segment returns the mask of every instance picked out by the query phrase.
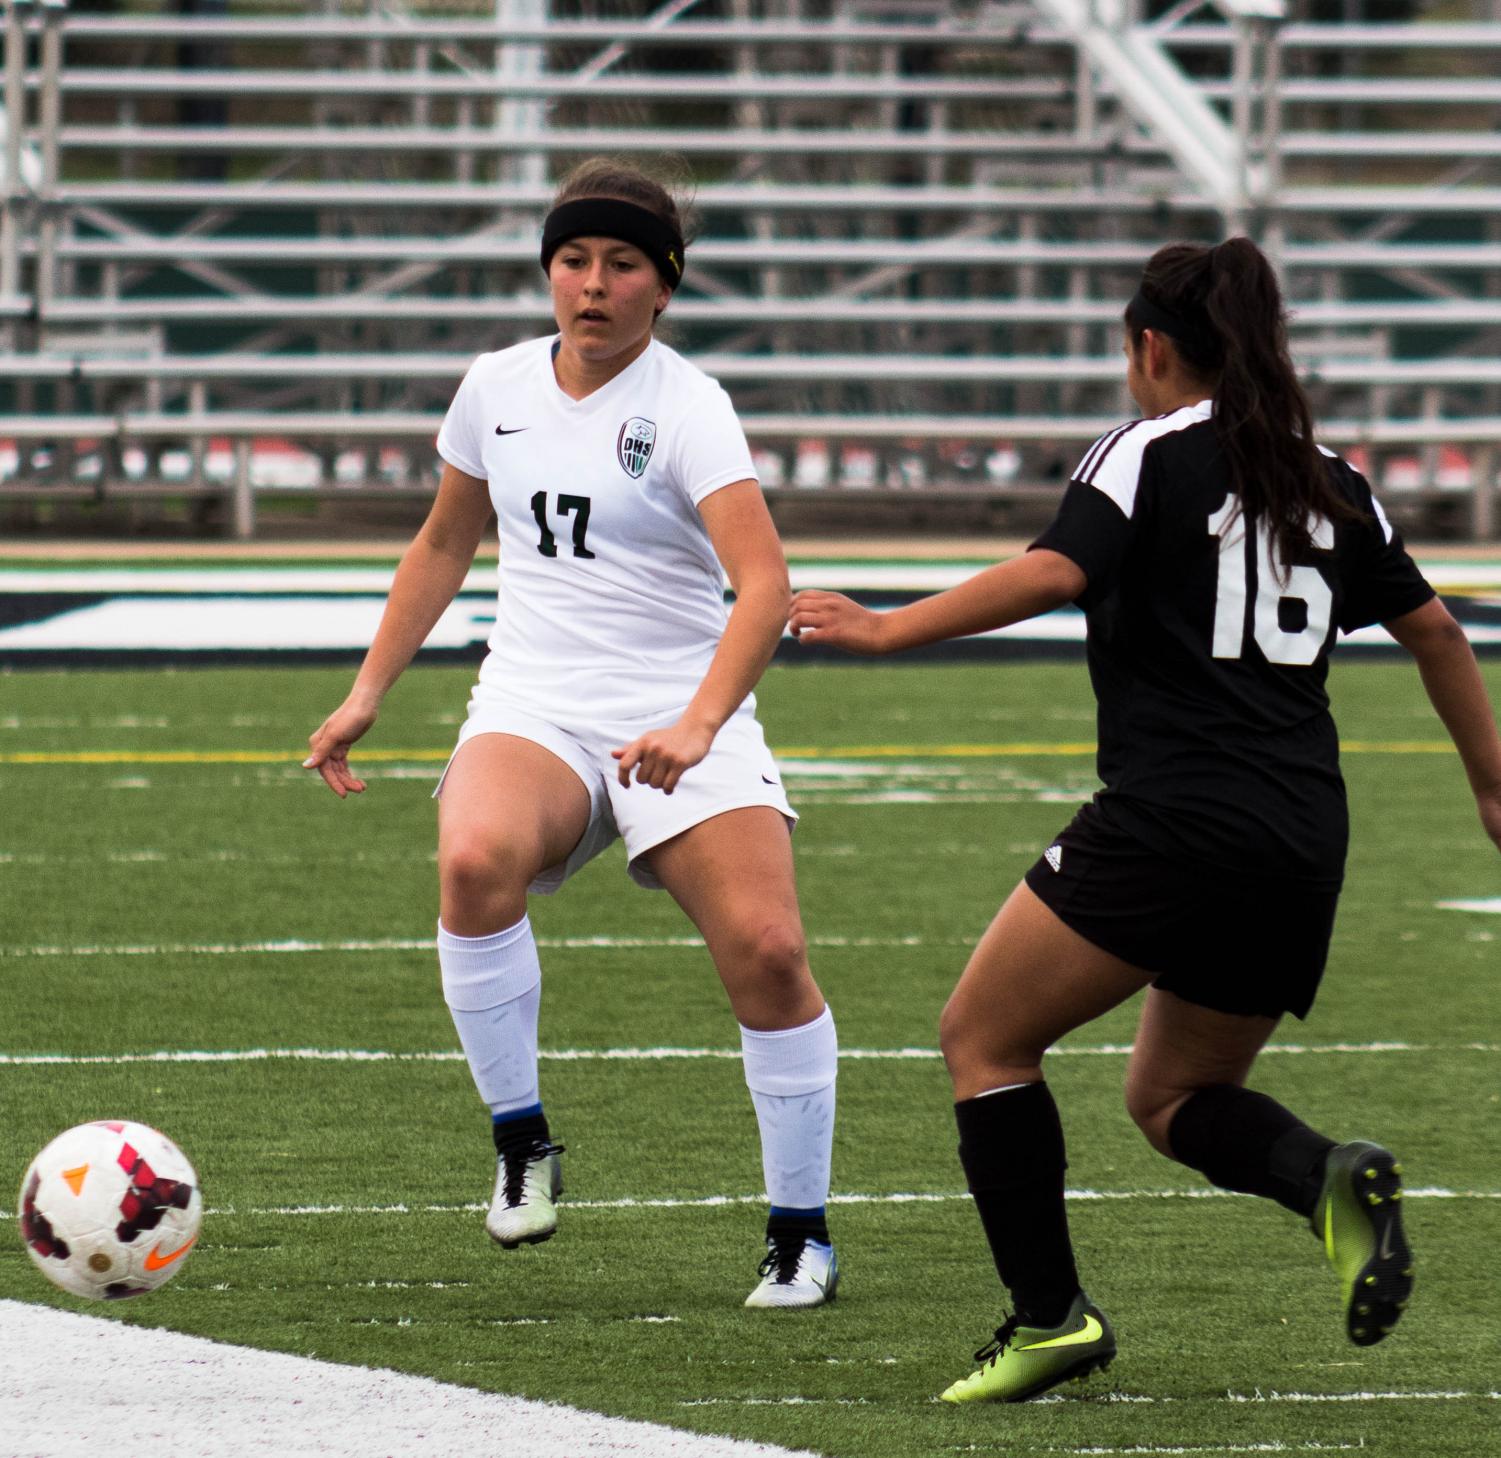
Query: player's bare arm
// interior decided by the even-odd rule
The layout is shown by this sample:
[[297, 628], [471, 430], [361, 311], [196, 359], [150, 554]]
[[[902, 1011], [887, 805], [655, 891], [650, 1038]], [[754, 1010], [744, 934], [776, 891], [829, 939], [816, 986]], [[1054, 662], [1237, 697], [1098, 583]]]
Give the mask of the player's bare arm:
[[1385, 624], [1387, 631], [1414, 656], [1428, 697], [1456, 746], [1477, 802], [1480, 818], [1490, 838], [1501, 848], [1501, 742], [1489, 696], [1463, 629], [1436, 597], [1419, 608]]
[[682, 717], [674, 725], [650, 732], [615, 752], [621, 785], [629, 785], [633, 771], [636, 781], [671, 794], [683, 772], [706, 756], [716, 733], [751, 692], [771, 659], [785, 623], [791, 594], [784, 552], [757, 482], [748, 479], [724, 487], [703, 499], [698, 510], [735, 595], [735, 604], [707, 674]]
[[835, 646], [857, 654], [882, 655], [1003, 627], [1050, 611], [1081, 596], [1088, 583], [1084, 573], [1068, 556], [1041, 548], [987, 569], [954, 588], [889, 612], [874, 612], [837, 593], [807, 589], [795, 595], [789, 627], [800, 642]]
[[310, 737], [304, 768], [316, 769], [332, 791], [341, 798], [364, 791], [365, 785], [348, 767], [349, 748], [373, 726], [385, 695], [408, 664], [464, 582], [491, 514], [487, 483], [446, 464], [437, 495], [428, 517], [399, 564], [377, 633], [347, 698]]

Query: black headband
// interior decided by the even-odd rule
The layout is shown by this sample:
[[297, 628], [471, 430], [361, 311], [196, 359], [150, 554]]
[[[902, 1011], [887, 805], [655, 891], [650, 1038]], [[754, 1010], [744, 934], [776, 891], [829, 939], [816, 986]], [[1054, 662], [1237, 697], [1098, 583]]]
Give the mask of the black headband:
[[583, 198], [560, 205], [549, 213], [544, 224], [540, 258], [542, 269], [547, 272], [554, 254], [565, 242], [578, 237], [604, 237], [623, 241], [640, 249], [654, 265], [669, 288], [675, 289], [681, 281], [685, 256], [685, 244], [676, 229], [650, 210], [616, 198]]
[[1165, 334], [1186, 347], [1202, 362], [1212, 361], [1220, 351], [1212, 329], [1207, 320], [1200, 322], [1186, 318], [1154, 302], [1139, 288], [1126, 308], [1126, 315], [1134, 325]]

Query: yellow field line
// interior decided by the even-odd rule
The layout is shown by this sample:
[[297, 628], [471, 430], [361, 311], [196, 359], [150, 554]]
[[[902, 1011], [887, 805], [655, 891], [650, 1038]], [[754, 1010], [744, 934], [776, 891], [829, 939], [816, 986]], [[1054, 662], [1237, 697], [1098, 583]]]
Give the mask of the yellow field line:
[[1014, 742], [1010, 743], [973, 743], [921, 745], [870, 745], [815, 747], [773, 747], [775, 757], [787, 759], [936, 758], [1001, 758], [1035, 756], [1077, 756], [1094, 755], [1097, 747], [1091, 742]]
[[[931, 745], [876, 745], [817, 748], [773, 746], [775, 757], [783, 759], [937, 758], [1002, 758], [1044, 756], [1093, 756], [1098, 748], [1093, 742], [1015, 742]], [[1453, 745], [1447, 741], [1354, 741], [1341, 741], [1341, 752], [1349, 754], [1432, 754], [1453, 752]]]
[[1340, 741], [1340, 752], [1347, 754], [1442, 754], [1455, 752], [1452, 743], [1448, 741], [1358, 741]]
[[[1094, 755], [1097, 746], [1084, 742], [1017, 742], [1001, 743], [870, 745], [778, 748], [777, 757], [790, 760], [818, 759], [847, 760], [894, 758], [915, 759], [1078, 757]], [[0, 765], [165, 765], [298, 764], [298, 753], [272, 750], [82, 750], [78, 751], [21, 751], [0, 753]], [[1440, 754], [1453, 752], [1448, 741], [1378, 741], [1356, 740], [1342, 742], [1341, 751], [1346, 754]], [[452, 752], [447, 748], [356, 750], [355, 761], [370, 764], [397, 762], [443, 762]]]

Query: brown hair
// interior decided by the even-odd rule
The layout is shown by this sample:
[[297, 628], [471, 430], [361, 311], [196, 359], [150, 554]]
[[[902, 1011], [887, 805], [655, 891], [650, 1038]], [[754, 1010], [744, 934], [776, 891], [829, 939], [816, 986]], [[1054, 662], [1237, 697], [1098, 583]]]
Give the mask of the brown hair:
[[662, 180], [635, 164], [617, 158], [595, 157], [586, 160], [572, 169], [562, 181], [552, 203], [553, 208], [585, 198], [610, 198], [634, 204], [652, 212], [672, 227], [685, 242], [692, 242], [690, 189], [685, 168], [669, 164], [675, 176]]
[[[1360, 515], [1339, 493], [1315, 441], [1311, 406], [1297, 378], [1288, 350], [1286, 313], [1275, 273], [1262, 251], [1246, 237], [1234, 237], [1214, 247], [1180, 243], [1161, 247], [1146, 264], [1139, 289], [1143, 300], [1184, 322], [1184, 330], [1167, 333], [1187, 370], [1213, 388], [1213, 424], [1233, 488], [1245, 512], [1268, 525], [1276, 560], [1286, 565], [1311, 548], [1311, 516], [1348, 520]], [[1144, 328], [1153, 327], [1128, 305], [1124, 319], [1134, 348], [1139, 348]]]

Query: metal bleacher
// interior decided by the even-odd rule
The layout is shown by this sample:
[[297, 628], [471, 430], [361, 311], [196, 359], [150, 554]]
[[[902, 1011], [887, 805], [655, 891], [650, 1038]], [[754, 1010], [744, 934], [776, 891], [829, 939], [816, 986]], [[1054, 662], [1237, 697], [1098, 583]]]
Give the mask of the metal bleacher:
[[678, 153], [694, 176], [701, 228], [666, 337], [727, 384], [779, 501], [856, 513], [974, 505], [998, 525], [1056, 495], [1082, 444], [1131, 410], [1122, 386], [1119, 313], [1146, 256], [1163, 241], [1251, 232], [1278, 261], [1294, 311], [1293, 342], [1330, 442], [1356, 454], [1399, 509], [1453, 535], [1495, 537], [1501, 383], [1501, 0], [1426, 20], [1416, 0], [1180, 0], [666, 0], [506, 0], [232, 7], [172, 17], [9, 0], [5, 12], [4, 187], [0, 225], [0, 527], [144, 502], [247, 536], [270, 504], [297, 498], [333, 515], [359, 502], [426, 498], [437, 479], [431, 438], [472, 356], [545, 331], [551, 322], [535, 242], [556, 179], [586, 155]]

